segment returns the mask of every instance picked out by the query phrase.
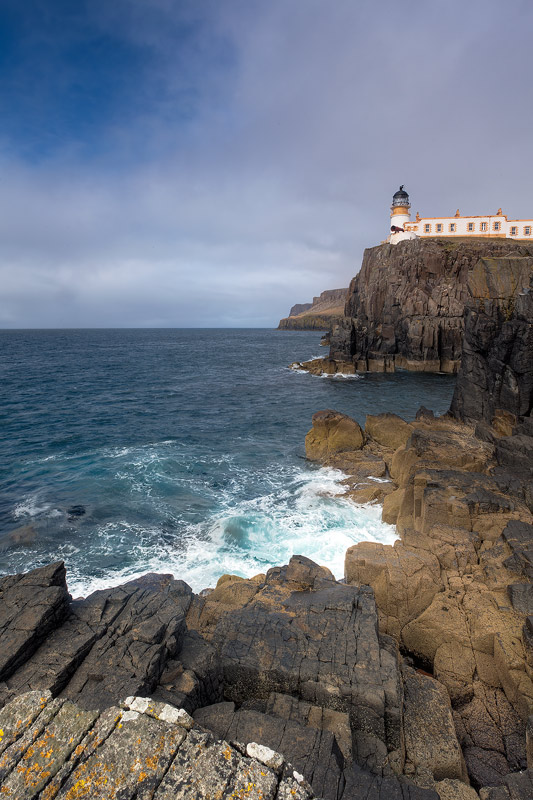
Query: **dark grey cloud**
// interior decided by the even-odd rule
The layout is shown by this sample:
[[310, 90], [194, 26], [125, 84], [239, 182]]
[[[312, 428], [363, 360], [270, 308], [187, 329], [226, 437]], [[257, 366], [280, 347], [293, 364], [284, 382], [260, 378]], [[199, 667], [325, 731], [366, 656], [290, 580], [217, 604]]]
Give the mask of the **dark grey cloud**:
[[[423, 2], [410, 3], [301, 0], [190, 2], [116, 0], [114, 4], [94, 3], [88, 26], [143, 52], [142, 67], [133, 71], [122, 106], [118, 97], [113, 113], [101, 113], [97, 127], [61, 124], [57, 131], [58, 146], [30, 156], [7, 126], [0, 128], [0, 271], [1, 275], [0, 326], [175, 326], [274, 325], [294, 302], [305, 301], [324, 289], [346, 285], [359, 267], [362, 251], [387, 236], [389, 199], [399, 183], [406, 183], [414, 209], [428, 215], [494, 212], [500, 206], [512, 216], [532, 216], [531, 167], [532, 79], [529, 55], [533, 10], [529, 2]], [[54, 122], [44, 111], [40, 119], [49, 134]], [[86, 35], [77, 26], [75, 41]], [[65, 65], [75, 73], [79, 63]]]

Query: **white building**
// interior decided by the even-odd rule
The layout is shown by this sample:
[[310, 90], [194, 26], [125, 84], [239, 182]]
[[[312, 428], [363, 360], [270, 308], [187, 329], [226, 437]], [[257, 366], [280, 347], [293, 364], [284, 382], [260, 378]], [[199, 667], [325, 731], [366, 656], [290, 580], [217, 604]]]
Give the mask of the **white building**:
[[533, 219], [508, 219], [499, 208], [496, 214], [481, 216], [461, 216], [458, 209], [453, 217], [421, 217], [417, 211], [414, 221], [410, 220], [410, 209], [409, 196], [402, 187], [394, 194], [390, 217], [391, 231], [387, 241], [394, 244], [407, 239], [418, 238], [439, 237], [510, 238], [517, 240], [533, 240]]

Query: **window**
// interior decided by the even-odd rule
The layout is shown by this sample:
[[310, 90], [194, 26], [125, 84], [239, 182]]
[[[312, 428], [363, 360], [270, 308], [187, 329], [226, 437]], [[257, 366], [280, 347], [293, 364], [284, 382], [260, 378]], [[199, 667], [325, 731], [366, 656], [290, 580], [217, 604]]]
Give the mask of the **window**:
[[499, 221], [495, 221], [493, 224], [493, 230], [495, 231], [499, 231], [501, 227], [501, 223]]
[[531, 226], [525, 226], [524, 229], [524, 235], [528, 236], [531, 235]]
[[474, 223], [471, 222], [467, 224], [467, 228], [468, 232], [473, 232], [474, 230]]
[[442, 224], [437, 224], [436, 227], [436, 232], [442, 232], [443, 226]]
[[431, 230], [431, 225], [429, 224], [425, 224], [424, 227], [424, 231], [425, 233], [429, 233]]
[[486, 231], [487, 229], [487, 222], [482, 222], [481, 225], [481, 231]]
[[418, 229], [418, 225], [414, 225], [413, 228], [414, 231], [417, 231]]
[[456, 223], [451, 223], [449, 226], [449, 231], [453, 233], [454, 232], [456, 231]]
[[510, 231], [512, 236], [516, 236], [518, 232], [518, 230], [517, 226], [511, 226], [511, 231]]

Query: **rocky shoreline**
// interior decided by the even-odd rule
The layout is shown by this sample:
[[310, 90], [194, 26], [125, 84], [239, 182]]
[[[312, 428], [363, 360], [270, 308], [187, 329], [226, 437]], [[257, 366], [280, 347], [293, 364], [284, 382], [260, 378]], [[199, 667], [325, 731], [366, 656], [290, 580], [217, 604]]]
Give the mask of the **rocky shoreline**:
[[307, 457], [344, 470], [349, 494], [357, 502], [382, 501], [384, 521], [395, 524], [399, 538], [393, 547], [361, 542], [347, 550], [343, 581], [303, 556], [249, 579], [224, 574], [214, 589], [195, 594], [187, 584], [169, 575], [151, 575], [77, 600], [70, 597], [62, 562], [0, 580], [0, 793], [12, 798], [116, 798], [122, 800], [231, 797], [351, 800], [528, 800], [533, 792], [533, 292], [522, 289], [509, 301], [466, 304], [463, 358], [450, 413], [438, 419], [424, 408], [410, 424], [391, 413], [367, 417], [364, 430], [353, 420], [335, 411], [318, 411], [306, 440]]
[[[369, 489], [381, 493], [384, 520], [396, 523], [400, 538], [393, 547], [364, 542], [347, 550], [344, 582], [337, 582], [328, 570], [301, 556], [250, 580], [224, 575], [214, 590], [195, 595], [184, 582], [156, 574], [75, 601], [69, 597], [62, 563], [0, 580], [0, 729], [0, 778], [5, 797], [173, 797], [236, 797], [411, 798], [418, 800], [495, 800], [531, 797], [533, 744], [528, 737], [528, 720], [533, 711], [533, 548], [533, 519], [526, 489], [531, 477], [500, 462], [515, 436], [525, 438], [529, 420], [518, 421], [515, 434], [491, 428], [493, 440], [476, 436], [476, 426], [448, 417], [437, 419], [423, 409], [412, 424], [392, 415], [368, 417], [364, 432], [354, 420], [332, 411], [318, 412], [305, 442], [308, 457], [346, 470], [354, 499], [369, 500]], [[157, 758], [143, 764], [160, 740]]]

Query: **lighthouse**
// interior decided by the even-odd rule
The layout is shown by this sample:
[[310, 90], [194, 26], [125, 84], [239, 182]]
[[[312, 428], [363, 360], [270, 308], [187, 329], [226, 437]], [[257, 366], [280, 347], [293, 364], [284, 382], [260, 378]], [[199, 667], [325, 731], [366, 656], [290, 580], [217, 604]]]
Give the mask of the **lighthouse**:
[[396, 244], [401, 241], [419, 238], [411, 231], [405, 230], [404, 226], [410, 222], [410, 205], [408, 193], [404, 189], [402, 184], [397, 192], [394, 193], [392, 202], [390, 218], [390, 234], [386, 241], [392, 244]]
[[394, 193], [391, 209], [391, 226], [395, 226], [403, 229], [404, 225], [410, 221], [410, 205], [408, 193], [404, 190], [404, 186], [402, 184], [398, 191]]

